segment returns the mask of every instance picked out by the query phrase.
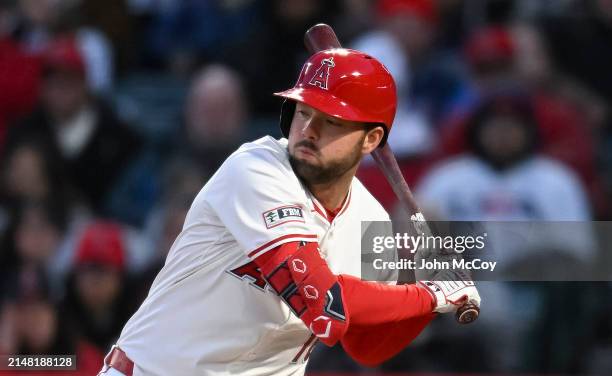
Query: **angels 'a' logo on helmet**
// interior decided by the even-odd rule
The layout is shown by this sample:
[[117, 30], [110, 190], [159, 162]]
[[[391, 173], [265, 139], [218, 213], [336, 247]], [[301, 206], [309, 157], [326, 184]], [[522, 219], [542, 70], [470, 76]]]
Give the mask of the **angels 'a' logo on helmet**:
[[322, 60], [320, 66], [315, 73], [308, 83], [311, 85], [318, 86], [322, 89], [328, 90], [328, 81], [330, 73], [330, 69], [334, 67], [335, 65], [332, 57]]

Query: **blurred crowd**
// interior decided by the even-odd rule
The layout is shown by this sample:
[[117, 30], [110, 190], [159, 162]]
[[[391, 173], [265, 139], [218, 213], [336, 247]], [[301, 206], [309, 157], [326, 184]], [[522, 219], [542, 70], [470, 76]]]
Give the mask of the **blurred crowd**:
[[[271, 94], [292, 86], [307, 55], [302, 33], [316, 22], [332, 24], [345, 46], [362, 50], [381, 60], [395, 76], [399, 97], [398, 111], [389, 140], [407, 180], [430, 218], [451, 220], [604, 221], [612, 219], [612, 0], [0, 0], [0, 354], [77, 354], [80, 375], [94, 375], [122, 327], [141, 302], [179, 231], [193, 198], [226, 157], [242, 143], [269, 134], [280, 137], [277, 122], [281, 102]], [[612, 286], [608, 283], [484, 283], [482, 321], [461, 330], [450, 320], [439, 320], [405, 352], [380, 368], [385, 371], [496, 372], [612, 374]], [[396, 219], [403, 216], [389, 185], [371, 160], [366, 160], [357, 175]], [[311, 370], [362, 371], [337, 349], [318, 348], [312, 355]], [[612, 263], [612, 255], [588, 251], [572, 253], [573, 262]], [[598, 243], [610, 240], [612, 234], [596, 234]]]

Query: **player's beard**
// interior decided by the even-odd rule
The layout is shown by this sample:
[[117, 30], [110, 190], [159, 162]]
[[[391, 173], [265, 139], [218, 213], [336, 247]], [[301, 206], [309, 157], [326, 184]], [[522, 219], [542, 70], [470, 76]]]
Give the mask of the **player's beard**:
[[[330, 183], [346, 173], [358, 164], [362, 159], [361, 149], [365, 135], [355, 146], [348, 155], [342, 158], [333, 160], [328, 162], [323, 165], [319, 165], [313, 164], [307, 161], [296, 158], [293, 151], [289, 151], [289, 161], [296, 175], [308, 185], [317, 185]], [[321, 155], [313, 144], [308, 139], [297, 143], [293, 148], [294, 151], [296, 147], [303, 146], [308, 147], [314, 154]]]

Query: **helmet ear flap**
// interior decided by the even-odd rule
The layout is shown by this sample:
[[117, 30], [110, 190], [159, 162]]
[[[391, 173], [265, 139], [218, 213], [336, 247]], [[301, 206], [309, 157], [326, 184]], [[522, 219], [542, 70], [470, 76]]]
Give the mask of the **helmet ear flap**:
[[292, 100], [285, 99], [282, 104], [281, 108], [280, 121], [279, 125], [280, 125], [281, 132], [284, 137], [288, 138], [291, 124], [295, 110], [296, 106], [296, 102]]

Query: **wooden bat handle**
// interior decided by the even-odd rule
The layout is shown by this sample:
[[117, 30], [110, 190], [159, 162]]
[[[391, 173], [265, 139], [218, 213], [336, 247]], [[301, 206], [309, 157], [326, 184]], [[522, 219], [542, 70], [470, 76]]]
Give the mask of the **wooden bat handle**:
[[[379, 168], [380, 168], [399, 200], [401, 205], [405, 208], [410, 216], [414, 215], [421, 212], [410, 190], [401, 173], [399, 166], [391, 149], [387, 143], [381, 148], [377, 148], [372, 154]], [[311, 54], [324, 50], [334, 48], [341, 48], [341, 44], [332, 28], [326, 24], [321, 23], [313, 26], [306, 31], [304, 38], [304, 42], [307, 49]], [[479, 316], [479, 309], [474, 305], [469, 303], [457, 309], [456, 318], [459, 323], [465, 324], [473, 322]], [[427, 234], [432, 234], [425, 221], [413, 221], [416, 228]]]
[[396, 159], [389, 145], [385, 144], [382, 148], [377, 148], [372, 154], [372, 155], [378, 166], [386, 177], [401, 205], [407, 210], [409, 215], [412, 215], [421, 212], [407, 184], [404, 179]]

